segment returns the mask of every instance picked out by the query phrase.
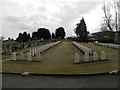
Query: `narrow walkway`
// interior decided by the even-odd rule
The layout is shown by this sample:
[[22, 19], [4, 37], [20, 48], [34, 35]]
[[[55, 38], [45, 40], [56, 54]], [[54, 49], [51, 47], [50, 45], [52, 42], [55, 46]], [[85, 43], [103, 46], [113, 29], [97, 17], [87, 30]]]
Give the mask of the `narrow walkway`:
[[62, 63], [63, 62], [72, 61], [73, 63], [75, 53], [80, 53], [82, 56], [82, 53], [74, 46], [73, 46], [72, 42], [61, 42], [60, 44], [54, 47], [53, 47], [50, 49], [44, 52], [43, 51], [42, 58], [42, 59], [47, 61], [47, 60], [52, 62], [50, 63], [57, 62]]

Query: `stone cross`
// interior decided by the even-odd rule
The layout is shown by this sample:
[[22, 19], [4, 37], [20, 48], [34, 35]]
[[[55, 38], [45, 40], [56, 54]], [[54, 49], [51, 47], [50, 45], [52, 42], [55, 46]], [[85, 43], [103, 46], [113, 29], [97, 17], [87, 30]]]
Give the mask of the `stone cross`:
[[106, 59], [106, 55], [105, 51], [102, 51], [101, 54], [101, 60], [105, 60]]
[[98, 55], [95, 51], [93, 54], [93, 61], [98, 61]]
[[27, 55], [27, 59], [28, 61], [32, 61], [31, 52], [28, 52]]
[[16, 62], [16, 53], [14, 52], [12, 52], [12, 60], [15, 60]]
[[84, 62], [89, 62], [89, 52], [85, 52], [84, 58]]
[[76, 53], [75, 56], [75, 62], [76, 64], [80, 63], [80, 57], [79, 53]]

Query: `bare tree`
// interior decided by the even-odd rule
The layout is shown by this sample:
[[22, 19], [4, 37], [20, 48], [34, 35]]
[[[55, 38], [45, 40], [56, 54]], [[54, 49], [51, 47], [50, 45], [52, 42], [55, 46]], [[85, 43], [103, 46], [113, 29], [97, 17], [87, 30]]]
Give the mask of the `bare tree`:
[[118, 13], [118, 31], [120, 31], [120, 0], [118, 0], [117, 5], [118, 9], [117, 7]]
[[114, 0], [114, 5], [115, 17], [115, 25], [116, 31], [119, 31], [119, 14], [120, 4], [120, 0]]
[[110, 9], [109, 4], [104, 4], [103, 8], [104, 18], [103, 16], [104, 20], [104, 25], [105, 23], [106, 27], [108, 27], [109, 31], [113, 31], [112, 25], [113, 27], [112, 18], [112, 14], [110, 13]]
[[[108, 2], [104, 4], [102, 10], [103, 8], [103, 16], [104, 14], [103, 20], [101, 26], [101, 30], [103, 31], [107, 31], [105, 30], [110, 31], [118, 31], [119, 29], [119, 23], [118, 25], [119, 21], [119, 16], [120, 18], [118, 11], [120, 8], [120, 0], [114, 0], [114, 2], [110, 2], [112, 3]], [[111, 14], [111, 10], [112, 11], [114, 11], [115, 15], [113, 15], [113, 12]]]

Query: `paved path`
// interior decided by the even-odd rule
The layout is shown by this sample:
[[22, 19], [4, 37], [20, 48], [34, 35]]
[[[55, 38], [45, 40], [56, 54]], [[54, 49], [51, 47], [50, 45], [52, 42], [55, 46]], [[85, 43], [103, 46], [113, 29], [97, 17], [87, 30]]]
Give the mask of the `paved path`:
[[3, 83], [2, 84], [3, 88], [117, 88], [118, 86], [118, 75], [104, 75], [88, 76], [36, 76], [32, 75], [28, 76], [23, 76], [12, 74], [3, 74], [2, 79], [3, 79]]

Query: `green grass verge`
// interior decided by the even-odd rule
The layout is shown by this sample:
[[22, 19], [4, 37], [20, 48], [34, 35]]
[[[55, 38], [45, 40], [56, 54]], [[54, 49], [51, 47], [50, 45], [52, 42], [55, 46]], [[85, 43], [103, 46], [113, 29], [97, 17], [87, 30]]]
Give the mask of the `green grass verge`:
[[[29, 72], [33, 74], [97, 74], [109, 72], [113, 70], [118, 69], [118, 58], [117, 60], [118, 55], [117, 50], [103, 47], [95, 45], [91, 45], [83, 43], [81, 43], [87, 46], [100, 53], [102, 50], [106, 51], [107, 55], [109, 58], [109, 60], [105, 61], [94, 62], [90, 63], [76, 64], [74, 64], [74, 56], [76, 52], [80, 54], [81, 56], [82, 61], [83, 59], [83, 54], [74, 46], [73, 46], [72, 42], [63, 42], [56, 46], [55, 46], [48, 50], [42, 53], [42, 55], [41, 62], [31, 62], [23, 61], [25, 62], [15, 61], [6, 61], [2, 63], [2, 72], [14, 73], [18, 73]], [[32, 58], [35, 59], [35, 57]], [[91, 58], [92, 60], [92, 57]]]

